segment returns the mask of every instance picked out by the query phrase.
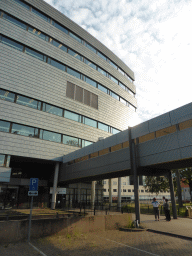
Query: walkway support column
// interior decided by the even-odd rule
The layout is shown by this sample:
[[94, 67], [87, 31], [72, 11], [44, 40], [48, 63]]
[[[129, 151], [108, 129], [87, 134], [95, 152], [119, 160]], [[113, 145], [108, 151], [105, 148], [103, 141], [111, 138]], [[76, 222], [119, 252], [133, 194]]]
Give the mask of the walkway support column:
[[172, 172], [170, 170], [168, 173], [169, 182], [171, 197], [172, 204], [173, 218], [176, 219], [177, 219], [177, 213], [175, 200], [174, 189], [172, 176]]
[[95, 187], [96, 181], [92, 181], [92, 185], [91, 194], [91, 205], [92, 209], [94, 209], [95, 203]]
[[118, 180], [118, 211], [121, 211], [121, 177], [119, 177]]
[[177, 185], [178, 199], [179, 207], [183, 207], [182, 198], [181, 191], [180, 176], [179, 170], [176, 170], [176, 173]]
[[109, 207], [113, 206], [112, 205], [112, 179], [109, 179]]
[[59, 170], [59, 161], [57, 164], [56, 162], [55, 169], [54, 179], [53, 186], [52, 198], [51, 205], [51, 209], [54, 210], [55, 208], [56, 203], [57, 189], [58, 178]]
[[132, 173], [134, 177], [134, 187], [135, 205], [136, 223], [139, 223], [140, 225], [140, 214], [139, 201], [138, 184], [137, 168], [136, 159], [136, 153], [134, 139], [132, 139], [131, 131], [131, 127], [128, 127], [129, 143], [130, 156], [131, 168]]
[[80, 207], [81, 201], [81, 183], [78, 183], [78, 189], [77, 194], [78, 192], [77, 197], [77, 199], [79, 207]]

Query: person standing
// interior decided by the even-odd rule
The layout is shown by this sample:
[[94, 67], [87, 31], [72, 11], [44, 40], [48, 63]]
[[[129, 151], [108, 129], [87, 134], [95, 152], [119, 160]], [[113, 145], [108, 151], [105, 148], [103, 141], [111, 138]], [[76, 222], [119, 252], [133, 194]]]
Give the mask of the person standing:
[[165, 196], [163, 196], [163, 211], [165, 215], [165, 217], [166, 217], [164, 205], [165, 203]]
[[158, 218], [158, 222], [159, 220], [159, 206], [160, 204], [157, 200], [156, 202], [156, 198], [153, 198], [153, 203], [152, 201], [155, 216], [155, 221], [157, 221], [157, 216]]
[[168, 199], [165, 199], [165, 202], [163, 206], [165, 211], [166, 221], [171, 221], [170, 212], [170, 208], [169, 204]]

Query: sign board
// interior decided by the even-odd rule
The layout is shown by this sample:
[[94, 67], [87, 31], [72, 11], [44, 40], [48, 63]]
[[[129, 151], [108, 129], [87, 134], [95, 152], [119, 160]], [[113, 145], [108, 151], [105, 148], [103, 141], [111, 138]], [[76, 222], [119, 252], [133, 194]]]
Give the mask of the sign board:
[[38, 183], [39, 179], [37, 178], [30, 178], [30, 182], [29, 191], [38, 191]]
[[38, 191], [28, 191], [28, 196], [38, 196]]
[[[57, 194], [66, 194], [66, 188], [57, 188]], [[53, 188], [51, 186], [50, 190], [50, 194], [54, 193], [53, 192]]]

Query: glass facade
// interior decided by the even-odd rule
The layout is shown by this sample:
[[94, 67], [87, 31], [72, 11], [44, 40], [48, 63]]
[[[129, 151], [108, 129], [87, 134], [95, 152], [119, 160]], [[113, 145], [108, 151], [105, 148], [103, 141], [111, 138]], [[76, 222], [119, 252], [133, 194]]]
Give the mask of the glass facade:
[[5, 155], [1, 154], [0, 155], [0, 166], [4, 166], [5, 164]]

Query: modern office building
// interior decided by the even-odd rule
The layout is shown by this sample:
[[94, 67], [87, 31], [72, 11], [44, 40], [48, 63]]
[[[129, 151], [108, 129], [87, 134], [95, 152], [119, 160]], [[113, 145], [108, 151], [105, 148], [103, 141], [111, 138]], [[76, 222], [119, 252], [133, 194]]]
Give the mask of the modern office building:
[[[104, 45], [71, 20], [42, 0], [0, 0], [0, 50], [1, 54], [0, 71], [1, 82], [0, 89], [0, 201], [8, 202], [13, 206], [21, 206], [29, 201], [28, 192], [29, 178], [34, 177], [39, 178], [39, 196], [35, 200], [39, 203], [49, 204], [55, 169], [59, 169], [59, 164], [62, 160], [63, 155], [84, 147], [127, 128], [131, 117], [137, 108], [137, 102], [135, 97], [136, 89], [134, 83], [134, 72]], [[90, 200], [90, 184], [72, 184], [67, 186], [67, 201], [73, 201], [77, 199], [79, 185], [81, 188], [81, 200]], [[96, 195], [96, 200], [102, 196], [102, 186], [98, 185]], [[61, 196], [64, 184], [59, 184]]]
[[[166, 199], [170, 199], [170, 192], [160, 192], [157, 196], [156, 193], [150, 193], [148, 189], [144, 186], [145, 184], [145, 176], [140, 176], [138, 177], [139, 193], [139, 200], [142, 201], [152, 201], [153, 198], [156, 197], [161, 200], [164, 195]], [[134, 183], [133, 176], [128, 176], [126, 177], [122, 177], [121, 180], [121, 201], [123, 202], [127, 202], [131, 201], [135, 199], [134, 192]], [[112, 200], [114, 202], [116, 202], [118, 198], [118, 178], [115, 178], [111, 180]], [[109, 180], [103, 180], [103, 187], [104, 191], [103, 192], [103, 196], [105, 201], [108, 202], [109, 198]]]

